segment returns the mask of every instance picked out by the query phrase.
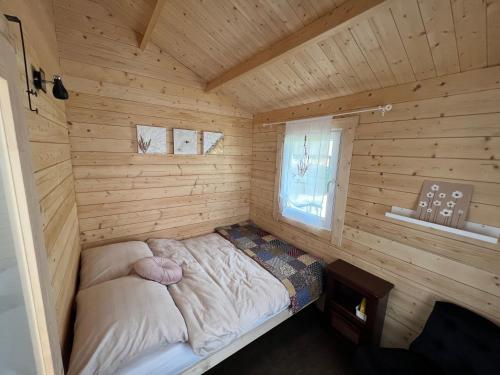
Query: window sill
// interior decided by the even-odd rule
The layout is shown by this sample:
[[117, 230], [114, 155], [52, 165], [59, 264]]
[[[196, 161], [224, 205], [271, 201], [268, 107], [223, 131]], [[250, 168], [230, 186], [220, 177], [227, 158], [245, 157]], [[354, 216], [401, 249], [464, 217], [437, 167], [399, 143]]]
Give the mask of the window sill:
[[298, 228], [306, 232], [308, 232], [312, 234], [328, 241], [330, 241], [331, 235], [331, 231], [329, 230], [317, 228], [310, 226], [294, 220], [290, 219], [287, 218], [281, 215], [280, 215], [277, 220], [278, 222], [282, 222], [287, 224]]

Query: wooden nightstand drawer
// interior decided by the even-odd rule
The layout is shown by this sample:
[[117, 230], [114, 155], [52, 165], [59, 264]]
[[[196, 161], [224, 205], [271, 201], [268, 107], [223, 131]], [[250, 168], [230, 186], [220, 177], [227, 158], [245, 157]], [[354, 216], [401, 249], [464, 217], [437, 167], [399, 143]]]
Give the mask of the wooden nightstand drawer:
[[334, 311], [331, 311], [330, 316], [330, 322], [331, 326], [345, 337], [351, 341], [355, 344], [357, 344], [360, 342], [361, 334], [359, 328], [354, 325], [347, 319], [341, 315]]

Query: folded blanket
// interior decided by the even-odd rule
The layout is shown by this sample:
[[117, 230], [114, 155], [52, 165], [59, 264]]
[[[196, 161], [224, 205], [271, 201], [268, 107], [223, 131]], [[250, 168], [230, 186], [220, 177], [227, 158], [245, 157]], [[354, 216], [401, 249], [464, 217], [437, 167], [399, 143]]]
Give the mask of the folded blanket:
[[152, 239], [147, 242], [155, 256], [168, 257], [182, 267], [183, 277], [181, 281], [168, 287], [169, 292], [183, 316], [188, 330], [188, 341], [196, 354], [205, 355], [223, 347], [231, 342], [248, 329], [257, 321], [273, 315], [287, 307], [290, 303], [288, 292], [280, 282], [218, 234], [211, 234], [182, 241], [159, 239]]
[[283, 283], [289, 293], [293, 312], [297, 312], [311, 302], [319, 298], [323, 290], [324, 284], [324, 270], [327, 264], [322, 260], [313, 256], [275, 237], [259, 228], [251, 222], [216, 228], [215, 230], [257, 262]]

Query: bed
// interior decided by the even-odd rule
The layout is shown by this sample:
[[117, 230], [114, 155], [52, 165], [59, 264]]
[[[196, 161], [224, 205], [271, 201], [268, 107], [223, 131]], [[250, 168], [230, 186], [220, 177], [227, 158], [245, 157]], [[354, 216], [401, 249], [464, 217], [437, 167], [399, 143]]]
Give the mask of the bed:
[[271, 317], [265, 318], [260, 321], [255, 322], [255, 325], [249, 329], [234, 341], [225, 347], [208, 356], [200, 356], [195, 354], [188, 343], [177, 343], [148, 352], [129, 362], [115, 373], [118, 375], [132, 375], [143, 374], [154, 375], [177, 374], [201, 374], [250, 343], [290, 317], [294, 314], [286, 307], [282, 311]]
[[[315, 301], [322, 291], [323, 277], [322, 272], [323, 262], [277, 239], [250, 223], [219, 228], [215, 233], [179, 241], [168, 239], [150, 239], [147, 243], [136, 241], [116, 244], [85, 250], [82, 254], [81, 278], [80, 289], [77, 295], [77, 312], [74, 347], [70, 361], [69, 374], [155, 374], [202, 373], [290, 317], [306, 305]], [[132, 266], [137, 260], [151, 255], [167, 257], [182, 267], [183, 276], [181, 281], [167, 287], [138, 277], [131, 272]]]
[[281, 282], [287, 288], [291, 302], [291, 310], [295, 313], [320, 297], [323, 289], [325, 262], [320, 259], [309, 254], [302, 250], [263, 230], [250, 221], [247, 222], [216, 228], [217, 232], [254, 260]]

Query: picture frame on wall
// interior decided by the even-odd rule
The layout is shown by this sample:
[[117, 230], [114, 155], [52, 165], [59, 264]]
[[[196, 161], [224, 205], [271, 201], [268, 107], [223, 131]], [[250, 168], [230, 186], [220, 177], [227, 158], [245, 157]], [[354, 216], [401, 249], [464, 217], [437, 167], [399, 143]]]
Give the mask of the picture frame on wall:
[[136, 125], [137, 132], [137, 136], [138, 154], [167, 154], [167, 128], [145, 125]]
[[218, 155], [223, 154], [224, 150], [224, 134], [221, 132], [213, 132], [203, 131], [203, 155]]
[[174, 153], [176, 155], [194, 155], [198, 154], [197, 131], [193, 130], [181, 129], [173, 129]]
[[417, 207], [413, 217], [417, 219], [438, 224], [460, 229], [464, 228], [473, 191], [473, 185], [446, 182], [434, 180], [425, 180], [422, 185], [421, 192], [417, 203]]

